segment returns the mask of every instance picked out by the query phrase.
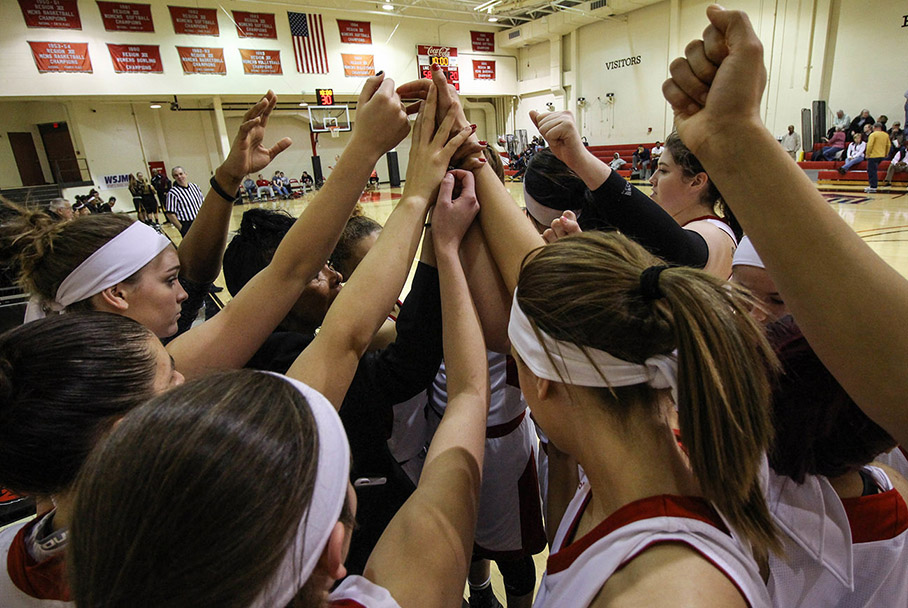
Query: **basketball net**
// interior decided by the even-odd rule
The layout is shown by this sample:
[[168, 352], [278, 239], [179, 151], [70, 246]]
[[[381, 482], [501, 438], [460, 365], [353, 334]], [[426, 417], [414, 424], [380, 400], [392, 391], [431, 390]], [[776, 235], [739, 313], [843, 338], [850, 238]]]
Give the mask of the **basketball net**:
[[339, 138], [340, 134], [340, 132], [339, 127], [335, 126], [330, 126], [328, 127], [331, 137], [334, 138]]

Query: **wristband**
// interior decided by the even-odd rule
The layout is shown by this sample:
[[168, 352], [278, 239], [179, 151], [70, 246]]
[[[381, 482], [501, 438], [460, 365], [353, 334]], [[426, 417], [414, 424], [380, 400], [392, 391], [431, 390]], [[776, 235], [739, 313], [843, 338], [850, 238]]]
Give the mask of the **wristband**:
[[219, 196], [223, 199], [230, 202], [234, 203], [241, 198], [238, 190], [234, 196], [231, 196], [219, 185], [214, 176], [212, 176], [210, 180], [210, 186], [213, 191]]

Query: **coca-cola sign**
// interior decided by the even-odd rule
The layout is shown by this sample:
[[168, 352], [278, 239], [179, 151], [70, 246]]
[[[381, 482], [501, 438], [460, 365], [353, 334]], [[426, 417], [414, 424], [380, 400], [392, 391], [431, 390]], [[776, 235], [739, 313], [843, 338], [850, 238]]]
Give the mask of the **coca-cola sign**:
[[447, 80], [459, 91], [459, 73], [457, 53], [457, 47], [429, 45], [417, 45], [417, 59], [419, 76], [423, 78], [431, 78], [431, 73], [432, 65], [438, 65], [444, 70]]

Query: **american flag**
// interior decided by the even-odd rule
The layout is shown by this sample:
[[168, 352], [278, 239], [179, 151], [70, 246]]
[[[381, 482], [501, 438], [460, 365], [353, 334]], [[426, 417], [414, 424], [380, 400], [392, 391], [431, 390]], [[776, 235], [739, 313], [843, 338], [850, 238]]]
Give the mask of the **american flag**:
[[328, 64], [322, 16], [318, 14], [306, 14], [287, 11], [292, 37], [297, 70], [301, 73], [318, 74], [328, 73]]

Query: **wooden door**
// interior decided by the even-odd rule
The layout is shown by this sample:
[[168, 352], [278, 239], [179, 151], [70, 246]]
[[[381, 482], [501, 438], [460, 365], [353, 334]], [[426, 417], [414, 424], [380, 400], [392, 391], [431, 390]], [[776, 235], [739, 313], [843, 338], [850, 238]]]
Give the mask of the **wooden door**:
[[66, 183], [81, 182], [82, 178], [68, 128], [66, 122], [40, 124], [38, 126], [44, 145], [46, 155], [55, 179], [59, 183]]
[[45, 185], [45, 179], [36, 150], [33, 138], [31, 132], [11, 132], [6, 135], [8, 135], [10, 143], [23, 186]]

